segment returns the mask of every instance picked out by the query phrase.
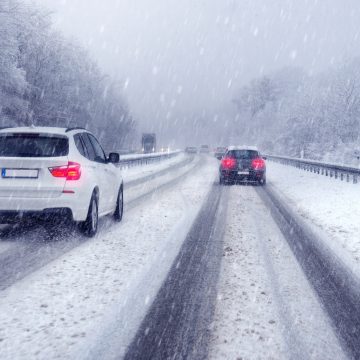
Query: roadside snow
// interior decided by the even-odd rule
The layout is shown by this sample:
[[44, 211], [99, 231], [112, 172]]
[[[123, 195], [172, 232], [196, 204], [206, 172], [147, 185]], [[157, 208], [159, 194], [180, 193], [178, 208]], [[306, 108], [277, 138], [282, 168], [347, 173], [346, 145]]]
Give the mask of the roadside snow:
[[150, 192], [155, 190], [168, 183], [171, 183], [173, 180], [180, 179], [185, 176], [187, 172], [198, 167], [201, 158], [197, 157], [190, 162], [181, 166], [177, 167], [170, 171], [162, 175], [158, 174], [155, 178], [148, 181], [142, 182], [138, 185], [132, 186], [126, 189], [126, 182], [125, 185], [125, 193], [124, 202], [128, 203], [135, 200], [140, 198]]
[[235, 186], [230, 189], [222, 265], [219, 282], [219, 291], [213, 326], [212, 341], [210, 347], [209, 358], [214, 360], [227, 359], [344, 359], [340, 345], [332, 330], [329, 319], [322, 310], [314, 293], [281, 233], [265, 206], [251, 186]]
[[269, 185], [300, 215], [306, 220], [309, 225], [323, 234], [327, 244], [340, 258], [360, 277], [360, 185], [351, 183], [343, 182], [337, 179], [327, 177], [308, 172], [289, 166], [282, 165], [274, 162], [267, 162], [267, 176], [269, 181]]
[[172, 189], [154, 196], [151, 202], [144, 202], [142, 206], [127, 212], [122, 224], [105, 224], [97, 237], [84, 243], [0, 293], [0, 350], [2, 359], [58, 359], [119, 358], [132, 338], [164, 279], [216, 176], [216, 167], [210, 158], [207, 164], [201, 167], [201, 173], [194, 173]]
[[127, 183], [156, 173], [180, 163], [184, 161], [188, 157], [184, 153], [180, 153], [172, 158], [160, 161], [155, 163], [145, 164], [141, 166], [137, 166], [121, 169], [124, 180], [125, 184]]
[[[0, 254], [7, 251], [9, 249], [14, 245], [10, 242], [4, 242], [0, 241]], [[1, 227], [0, 230], [1, 232]]]
[[130, 154], [122, 155], [121, 158], [123, 160], [129, 160], [141, 158], [147, 158], [157, 156], [163, 156], [167, 154], [177, 154], [181, 152], [180, 150], [174, 150], [176, 151], [164, 152], [159, 152], [142, 154]]

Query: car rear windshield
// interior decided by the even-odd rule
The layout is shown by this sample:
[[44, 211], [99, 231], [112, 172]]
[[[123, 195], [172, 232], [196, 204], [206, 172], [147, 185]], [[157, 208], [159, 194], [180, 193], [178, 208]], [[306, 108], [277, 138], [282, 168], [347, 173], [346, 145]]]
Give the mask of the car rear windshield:
[[0, 157], [56, 157], [67, 156], [69, 151], [69, 143], [67, 137], [49, 134], [25, 133], [4, 133], [0, 135]]
[[253, 159], [259, 156], [259, 155], [258, 151], [252, 150], [230, 150], [227, 155], [230, 157], [233, 157], [237, 159]]

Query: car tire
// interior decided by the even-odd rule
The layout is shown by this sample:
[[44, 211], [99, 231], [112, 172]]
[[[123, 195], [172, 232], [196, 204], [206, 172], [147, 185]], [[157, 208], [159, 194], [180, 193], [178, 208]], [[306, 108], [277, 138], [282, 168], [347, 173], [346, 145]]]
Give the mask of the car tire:
[[265, 186], [266, 184], [266, 178], [261, 178], [263, 179], [259, 180], [259, 185], [261, 186]]
[[93, 194], [90, 201], [88, 212], [86, 220], [80, 223], [79, 226], [81, 231], [84, 235], [88, 237], [92, 237], [96, 235], [98, 228], [98, 201], [94, 192]]
[[123, 186], [121, 186], [118, 193], [116, 208], [114, 213], [114, 217], [115, 221], [119, 222], [122, 220], [123, 214], [124, 201], [123, 196]]

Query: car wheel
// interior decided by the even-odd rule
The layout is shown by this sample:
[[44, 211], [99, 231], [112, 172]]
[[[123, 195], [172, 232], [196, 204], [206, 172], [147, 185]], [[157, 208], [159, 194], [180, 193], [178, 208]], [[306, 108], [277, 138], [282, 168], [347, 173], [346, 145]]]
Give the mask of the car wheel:
[[121, 186], [120, 190], [119, 190], [116, 207], [114, 214], [114, 219], [118, 222], [120, 222], [122, 220], [123, 214], [123, 208], [124, 204], [123, 195], [123, 187]]
[[90, 201], [89, 208], [86, 220], [85, 221], [80, 223], [80, 229], [83, 234], [89, 237], [93, 237], [97, 233], [98, 227], [98, 202], [95, 194], [93, 192], [93, 194]]
[[266, 178], [261, 178], [263, 179], [259, 180], [259, 185], [263, 186], [266, 185]]

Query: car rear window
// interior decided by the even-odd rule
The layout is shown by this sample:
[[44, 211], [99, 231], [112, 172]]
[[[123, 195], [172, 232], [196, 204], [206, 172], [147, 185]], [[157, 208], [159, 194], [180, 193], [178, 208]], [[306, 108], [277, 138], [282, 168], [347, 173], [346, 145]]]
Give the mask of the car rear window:
[[0, 135], [0, 157], [56, 157], [67, 156], [69, 152], [69, 142], [67, 137], [49, 134], [25, 133], [4, 133]]
[[259, 155], [258, 151], [252, 150], [230, 150], [227, 155], [231, 157], [233, 157], [237, 159], [253, 159], [259, 156]]

